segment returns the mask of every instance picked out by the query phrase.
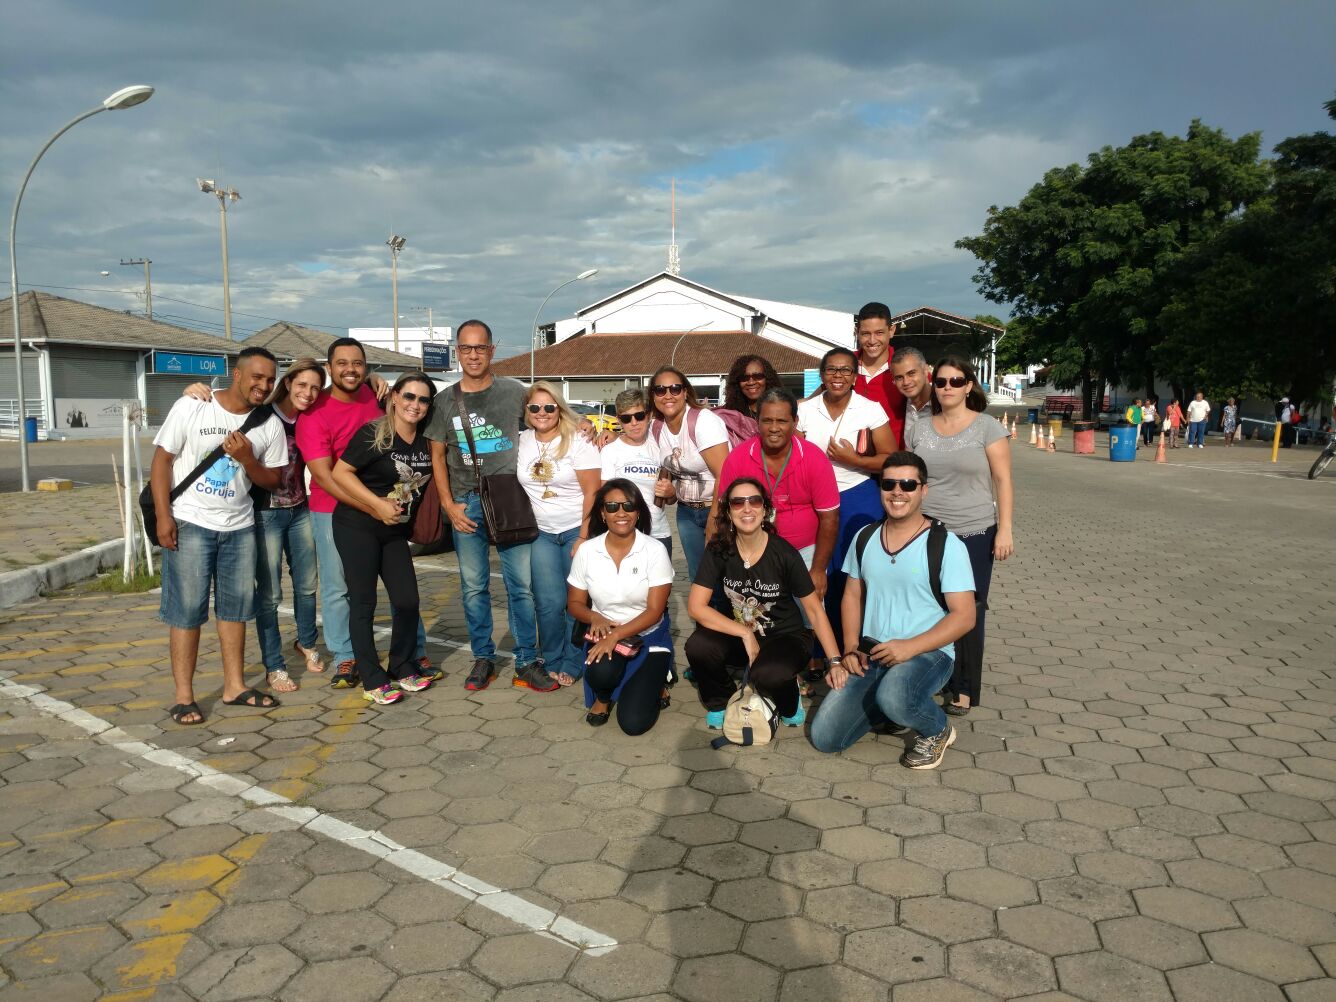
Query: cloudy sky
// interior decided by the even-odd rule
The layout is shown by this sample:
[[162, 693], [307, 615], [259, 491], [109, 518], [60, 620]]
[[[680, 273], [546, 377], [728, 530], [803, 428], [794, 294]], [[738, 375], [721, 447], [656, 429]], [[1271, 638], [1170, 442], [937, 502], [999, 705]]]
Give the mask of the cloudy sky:
[[1320, 0], [1187, 0], [778, 3], [749, 0], [605, 0], [601, 3], [300, 0], [216, 4], [7, 0], [0, 9], [0, 203], [8, 207], [28, 161], [56, 128], [126, 83], [152, 83], [158, 91], [147, 105], [82, 122], [47, 153], [27, 191], [19, 226], [20, 284], [119, 308], [141, 309], [142, 274], [119, 259], [152, 258], [155, 315], [209, 331], [222, 330], [218, 203], [195, 188], [195, 177], [213, 177], [243, 194], [229, 215], [233, 328], [241, 336], [280, 318], [329, 329], [390, 324], [389, 233], [408, 238], [399, 262], [400, 312], [430, 306], [439, 325], [481, 315], [508, 348], [526, 348], [533, 311], [552, 287], [590, 266], [601, 274], [558, 295], [543, 315], [549, 321], [663, 269], [667, 256], [670, 178], [678, 178], [678, 229], [684, 276], [727, 292], [853, 311], [865, 301], [1006, 313], [975, 295], [972, 259], [951, 245], [981, 227], [989, 204], [1012, 204], [1048, 169], [1151, 130], [1181, 133], [1195, 116], [1234, 135], [1260, 129], [1266, 149], [1291, 134], [1328, 127], [1322, 104], [1336, 93], [1336, 5]]

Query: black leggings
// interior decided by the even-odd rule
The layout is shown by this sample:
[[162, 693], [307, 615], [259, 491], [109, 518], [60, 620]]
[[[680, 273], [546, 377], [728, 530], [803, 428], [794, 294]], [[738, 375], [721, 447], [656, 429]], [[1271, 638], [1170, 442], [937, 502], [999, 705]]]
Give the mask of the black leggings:
[[[349, 632], [358, 673], [365, 689], [380, 688], [391, 681], [417, 674], [418, 668], [415, 659], [419, 605], [418, 585], [404, 526], [392, 527], [366, 519], [365, 524], [351, 524], [336, 517], [332, 523], [334, 541], [342, 561], [349, 602]], [[373, 631], [373, 621], [377, 605], [377, 577], [383, 582], [392, 608], [392, 623], [388, 673], [381, 666]]]
[[[780, 715], [791, 718], [798, 710], [799, 698], [796, 676], [807, 666], [811, 647], [811, 634], [805, 631], [801, 634], [759, 638], [760, 651], [750, 670], [750, 681], [760, 693], [773, 701]], [[699, 626], [686, 643], [685, 652], [697, 684], [700, 700], [707, 711], [723, 710], [737, 688], [728, 671], [728, 665], [743, 666], [747, 664], [746, 650], [740, 638]]]
[[975, 595], [976, 623], [971, 631], [955, 643], [956, 655], [952, 678], [947, 688], [954, 694], [968, 696], [973, 707], [979, 705], [980, 700], [987, 602], [994, 562], [993, 551], [997, 530], [996, 524], [985, 531], [962, 538], [968, 552], [975, 581]]
[[[671, 655], [666, 651], [650, 651], [644, 661], [622, 688], [615, 710], [617, 722], [623, 732], [631, 736], [643, 735], [654, 726], [660, 714], [662, 691], [666, 683]], [[615, 653], [610, 657], [591, 664], [586, 669], [585, 680], [597, 700], [605, 704], [609, 703], [615, 690], [621, 683], [627, 667], [627, 658]]]

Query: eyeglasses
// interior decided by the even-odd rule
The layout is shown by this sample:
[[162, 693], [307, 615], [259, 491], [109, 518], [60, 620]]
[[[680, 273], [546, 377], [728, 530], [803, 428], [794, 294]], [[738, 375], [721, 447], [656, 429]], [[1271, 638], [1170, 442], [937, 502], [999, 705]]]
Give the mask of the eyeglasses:
[[848, 376], [854, 373], [854, 368], [849, 366], [841, 366], [837, 367], [828, 367], [823, 370], [827, 375], [837, 375]]
[[765, 373], [763, 372], [745, 372], [739, 379], [739, 383], [760, 382], [765, 381], [766, 377]]
[[747, 506], [760, 508], [764, 508], [764, 501], [761, 495], [755, 495], [735, 496], [731, 496], [728, 500], [729, 507], [733, 510], [739, 510]]
[[914, 493], [918, 487], [925, 482], [915, 479], [897, 479], [885, 478], [880, 480], [880, 489], [884, 492], [890, 492], [898, 488], [905, 493]]
[[530, 403], [527, 408], [529, 413], [535, 415], [541, 412], [549, 414], [555, 413], [558, 409], [557, 404], [547, 404], [541, 405]]
[[430, 404], [432, 399], [432, 394], [418, 394], [408, 391], [399, 391], [400, 398], [406, 402], [411, 403], [419, 402], [425, 404]]
[[945, 388], [948, 384], [953, 388], [963, 388], [970, 380], [963, 376], [942, 377], [938, 376], [933, 381], [936, 388]]
[[660, 384], [653, 386], [652, 391], [655, 396], [661, 397], [668, 394], [676, 396], [681, 394], [686, 390], [686, 385], [682, 383], [674, 383], [670, 384]]
[[618, 415], [619, 419], [622, 423], [640, 422], [645, 420], [648, 413], [644, 410], [639, 411]]
[[604, 500], [603, 507], [604, 512], [611, 514], [616, 513], [619, 509], [624, 512], [628, 513], [632, 513], [636, 511], [637, 507], [634, 501], [627, 500], [621, 501]]
[[491, 350], [494, 346], [489, 344], [477, 345], [471, 345], [460, 344], [455, 347], [459, 354], [481, 354]]

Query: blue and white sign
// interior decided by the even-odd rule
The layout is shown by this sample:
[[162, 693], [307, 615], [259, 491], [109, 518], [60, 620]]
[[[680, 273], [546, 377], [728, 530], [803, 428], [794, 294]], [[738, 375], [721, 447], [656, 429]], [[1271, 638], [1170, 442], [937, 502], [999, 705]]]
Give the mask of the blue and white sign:
[[452, 367], [450, 344], [435, 342], [425, 342], [421, 343], [422, 359], [422, 366], [425, 371], [449, 371]]
[[152, 370], [154, 374], [188, 375], [208, 377], [227, 376], [227, 356], [184, 353], [157, 350], [152, 353]]

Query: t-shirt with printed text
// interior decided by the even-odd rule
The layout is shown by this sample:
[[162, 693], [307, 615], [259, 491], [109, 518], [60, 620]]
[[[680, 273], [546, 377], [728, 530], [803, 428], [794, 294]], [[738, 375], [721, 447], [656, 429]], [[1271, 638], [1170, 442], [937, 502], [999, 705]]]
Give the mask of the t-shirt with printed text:
[[694, 583], [714, 591], [721, 586], [730, 604], [734, 620], [750, 627], [759, 639], [796, 634], [806, 630], [798, 601], [814, 592], [809, 570], [797, 550], [778, 535], [770, 535], [761, 557], [748, 568], [734, 547], [721, 557], [714, 545], [706, 546]]
[[[364, 485], [378, 497], [394, 496], [404, 504], [404, 513], [401, 528], [406, 537], [411, 530], [411, 520], [420, 503], [423, 486], [430, 481], [432, 473], [429, 445], [420, 431], [411, 444], [395, 433], [385, 451], [376, 449], [374, 441], [379, 418], [357, 430], [341, 454], [340, 460], [353, 467]], [[352, 525], [385, 525], [360, 509], [339, 503], [334, 513], [334, 522]]]
[[[519, 433], [523, 428], [523, 411], [526, 386], [514, 379], [494, 376], [492, 383], [484, 390], [462, 393], [483, 476], [517, 472], [516, 446]], [[444, 445], [451, 492], [454, 500], [462, 502], [467, 494], [478, 490], [478, 483], [453, 388], [436, 395], [432, 414], [424, 431], [425, 436]]]
[[684, 414], [678, 433], [673, 433], [665, 422], [656, 419], [651, 425], [650, 435], [660, 448], [664, 464], [672, 474], [678, 500], [693, 503], [709, 502], [713, 497], [715, 489], [715, 478], [701, 453], [717, 445], [728, 445], [728, 428], [719, 417], [706, 408], [698, 408], [693, 435], [689, 414]]
[[601, 475], [604, 482], [618, 478], [624, 478], [636, 485], [649, 508], [651, 519], [651, 535], [657, 539], [669, 538], [671, 534], [665, 509], [654, 504], [654, 492], [661, 463], [660, 451], [649, 434], [640, 445], [633, 445], [622, 436], [605, 446], [601, 453]]

